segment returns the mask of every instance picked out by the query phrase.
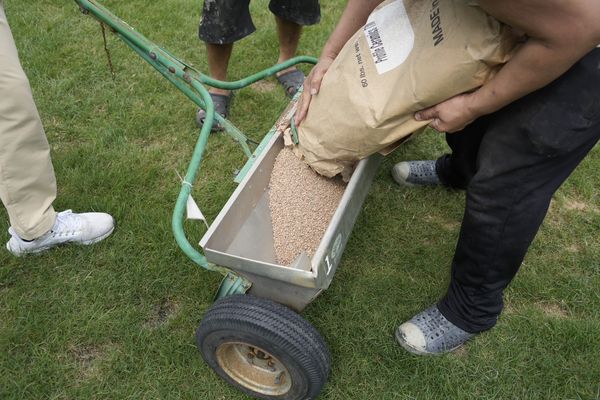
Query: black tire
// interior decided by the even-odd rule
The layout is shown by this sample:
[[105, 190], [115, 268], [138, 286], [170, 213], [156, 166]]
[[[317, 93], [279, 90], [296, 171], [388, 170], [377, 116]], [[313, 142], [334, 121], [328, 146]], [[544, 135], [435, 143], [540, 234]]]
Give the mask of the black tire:
[[208, 365], [220, 376], [229, 383], [249, 395], [259, 399], [298, 400], [316, 398], [327, 380], [330, 369], [330, 356], [329, 351], [322, 337], [313, 326], [289, 308], [272, 301], [247, 295], [234, 295], [217, 300], [205, 315], [196, 333], [197, 346]]

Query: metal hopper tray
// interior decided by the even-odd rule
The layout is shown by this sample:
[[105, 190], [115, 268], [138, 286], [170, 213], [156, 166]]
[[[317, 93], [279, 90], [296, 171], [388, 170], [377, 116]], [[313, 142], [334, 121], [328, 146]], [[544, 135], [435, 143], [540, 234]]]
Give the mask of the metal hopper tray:
[[353, 227], [382, 158], [378, 153], [360, 162], [350, 180], [334, 215], [312, 259], [303, 253], [290, 266], [278, 265], [275, 256], [272, 224], [268, 201], [268, 186], [275, 159], [284, 144], [281, 134], [275, 134], [271, 139], [262, 153], [232, 195], [200, 242], [208, 261], [220, 265], [227, 267], [244, 276], [253, 283], [250, 293], [260, 297], [267, 297], [298, 310], [302, 309], [323, 290], [327, 289], [332, 280]]

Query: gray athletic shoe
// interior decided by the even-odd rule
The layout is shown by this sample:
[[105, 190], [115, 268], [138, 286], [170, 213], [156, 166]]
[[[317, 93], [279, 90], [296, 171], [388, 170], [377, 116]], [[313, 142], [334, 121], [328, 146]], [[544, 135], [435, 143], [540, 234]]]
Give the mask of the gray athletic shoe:
[[437, 185], [441, 184], [436, 169], [436, 160], [420, 160], [418, 161], [406, 161], [398, 163], [392, 168], [392, 175], [395, 181], [400, 185], [406, 186], [427, 185]]
[[476, 334], [464, 331], [450, 322], [441, 314], [436, 305], [435, 305], [418, 314], [408, 321], [399, 326], [396, 332], [396, 339], [398, 343], [408, 351], [414, 354], [421, 355], [436, 355], [453, 351], [462, 345]]
[[26, 241], [20, 238], [11, 226], [9, 230], [11, 237], [6, 244], [6, 248], [17, 257], [29, 253], [38, 253], [61, 244], [72, 243], [87, 245], [98, 242], [109, 236], [114, 231], [114, 220], [109, 214], [103, 213], [73, 213], [70, 209], [57, 214], [55, 222], [51, 230], [40, 237], [30, 241]]

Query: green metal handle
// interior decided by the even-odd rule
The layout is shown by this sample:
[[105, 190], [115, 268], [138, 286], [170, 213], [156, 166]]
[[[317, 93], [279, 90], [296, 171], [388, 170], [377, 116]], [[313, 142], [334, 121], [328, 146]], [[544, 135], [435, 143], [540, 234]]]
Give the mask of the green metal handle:
[[[176, 241], [184, 253], [197, 264], [206, 269], [220, 272], [229, 277], [236, 277], [236, 282], [232, 286], [236, 291], [248, 288], [250, 284], [246, 279], [237, 276], [228, 269], [211, 264], [202, 253], [192, 246], [186, 236], [183, 228], [184, 216], [186, 205], [202, 161], [212, 126], [216, 120], [230, 129], [234, 129], [232, 125], [214, 111], [214, 105], [208, 91], [202, 84], [228, 90], [240, 89], [299, 63], [317, 64], [317, 59], [313, 57], [302, 56], [294, 58], [242, 79], [231, 82], [226, 82], [213, 79], [201, 73], [188, 64], [178, 59], [165, 50], [149, 40], [96, 1], [92, 0], [75, 0], [84, 14], [91, 13], [96, 19], [110, 27], [117, 35], [142, 58], [150, 64], [197, 105], [206, 111], [205, 121], [195, 146], [175, 207], [172, 218], [172, 227]], [[231, 135], [242, 144], [239, 135], [244, 136], [240, 131], [238, 135]]]
[[316, 58], [308, 56], [298, 56], [283, 62], [275, 65], [245, 78], [235, 81], [227, 82], [213, 79], [203, 74], [200, 74], [200, 81], [205, 84], [214, 87], [227, 90], [236, 90], [250, 85], [260, 80], [264, 79], [292, 66], [302, 63], [315, 64], [319, 61]]
[[215, 118], [214, 105], [207, 90], [185, 72], [186, 65], [168, 54], [95, 1], [85, 0], [75, 0], [85, 14], [91, 13], [95, 18], [109, 26], [122, 39], [144, 59], [152, 65], [199, 106], [206, 110], [205, 123], [202, 128], [176, 204], [172, 220], [172, 225], [176, 241], [186, 255], [196, 263], [206, 269], [218, 271], [225, 274], [229, 273], [227, 269], [215, 266], [209, 263], [204, 256], [191, 245], [183, 230], [183, 222], [185, 206], [202, 159], [203, 154]]

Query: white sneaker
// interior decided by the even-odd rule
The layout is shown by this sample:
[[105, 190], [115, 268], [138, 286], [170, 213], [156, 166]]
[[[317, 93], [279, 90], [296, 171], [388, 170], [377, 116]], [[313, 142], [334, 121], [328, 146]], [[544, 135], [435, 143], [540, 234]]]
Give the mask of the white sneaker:
[[7, 249], [16, 256], [20, 256], [24, 254], [41, 252], [61, 244], [72, 243], [87, 245], [98, 242], [109, 236], [114, 231], [114, 220], [109, 214], [103, 213], [73, 213], [70, 209], [57, 214], [55, 222], [51, 230], [40, 237], [30, 241], [26, 241], [20, 238], [16, 233], [13, 228], [9, 228], [9, 232], [12, 236], [6, 244]]

